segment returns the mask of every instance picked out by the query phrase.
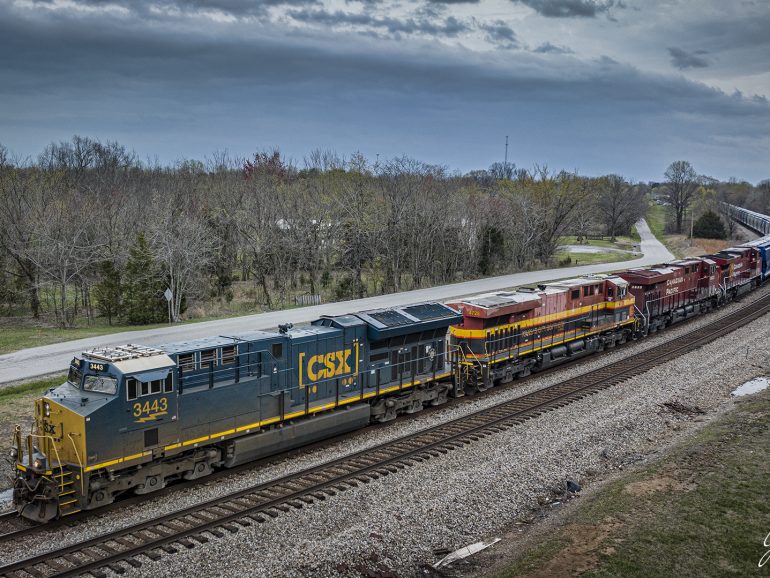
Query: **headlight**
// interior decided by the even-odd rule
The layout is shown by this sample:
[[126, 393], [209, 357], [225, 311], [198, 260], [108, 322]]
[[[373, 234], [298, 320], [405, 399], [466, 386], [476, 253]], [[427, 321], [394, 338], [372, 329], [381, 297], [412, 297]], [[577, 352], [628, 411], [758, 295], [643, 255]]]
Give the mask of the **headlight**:
[[9, 455], [11, 459], [16, 460], [18, 457], [18, 452], [17, 448], [11, 448], [9, 452]]
[[50, 416], [50, 405], [48, 402], [44, 402], [43, 406], [45, 418]]
[[33, 468], [36, 469], [42, 469], [43, 464], [42, 460], [38, 459], [35, 459], [33, 462]]

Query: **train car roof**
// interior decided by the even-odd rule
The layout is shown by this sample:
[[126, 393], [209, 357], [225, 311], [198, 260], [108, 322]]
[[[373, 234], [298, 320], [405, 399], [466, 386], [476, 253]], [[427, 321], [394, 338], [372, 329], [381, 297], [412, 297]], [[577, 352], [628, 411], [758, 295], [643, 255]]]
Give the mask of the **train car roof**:
[[770, 247], [770, 235], [768, 235], [745, 243], [741, 246], [751, 247], [755, 247], [753, 248], [760, 247], [764, 248], [766, 247]]
[[377, 340], [402, 335], [442, 328], [446, 328], [461, 321], [462, 315], [447, 305], [437, 302], [424, 302], [412, 305], [372, 310], [356, 313], [354, 317], [367, 324], [367, 333], [370, 339]]
[[686, 258], [684, 259], [680, 259], [673, 261], [665, 263], [665, 265], [670, 266], [688, 266], [694, 264], [700, 264], [702, 259], [696, 258]]
[[202, 338], [197, 339], [170, 343], [159, 346], [164, 352], [171, 354], [217, 348], [218, 347], [236, 345], [239, 341], [231, 337], [215, 336]]
[[658, 266], [653, 268], [643, 269], [632, 269], [621, 273], [631, 283], [644, 285], [649, 284], [657, 284], [672, 278], [678, 272], [670, 267], [664, 267]]

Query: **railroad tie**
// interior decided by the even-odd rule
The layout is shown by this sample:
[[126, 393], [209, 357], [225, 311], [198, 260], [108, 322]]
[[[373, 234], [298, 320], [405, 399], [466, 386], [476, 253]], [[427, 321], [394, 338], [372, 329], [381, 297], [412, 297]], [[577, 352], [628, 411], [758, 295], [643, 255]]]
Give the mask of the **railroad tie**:
[[153, 561], [157, 561], [161, 559], [161, 555], [153, 550], [147, 550], [142, 554], [151, 560]]
[[45, 574], [47, 573], [42, 572], [33, 566], [31, 566], [23, 569], [23, 571], [31, 575], [35, 578], [42, 578], [47, 575]]
[[58, 572], [62, 572], [71, 568], [59, 562], [55, 559], [49, 559], [51, 560], [46, 560], [45, 564]]

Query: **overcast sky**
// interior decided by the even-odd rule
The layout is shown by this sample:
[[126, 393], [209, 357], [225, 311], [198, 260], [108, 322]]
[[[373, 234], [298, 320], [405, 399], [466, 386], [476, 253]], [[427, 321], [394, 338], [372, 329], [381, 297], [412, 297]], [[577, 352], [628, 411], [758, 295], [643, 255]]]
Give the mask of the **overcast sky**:
[[141, 158], [155, 157], [165, 164], [226, 149], [235, 156], [276, 147], [299, 163], [314, 148], [333, 149], [345, 157], [358, 150], [370, 158], [405, 155], [463, 172], [503, 160], [505, 136], [510, 136], [509, 160], [526, 169], [537, 163], [590, 175], [617, 172], [635, 180], [660, 180], [669, 162], [688, 159], [698, 172], [722, 179], [734, 177], [755, 182], [770, 177], [770, 2], [766, 0], [427, 0], [416, 2], [369, 0], [0, 0], [0, 142], [19, 155], [36, 155], [49, 141], [68, 140], [75, 134], [119, 142], [135, 150]]

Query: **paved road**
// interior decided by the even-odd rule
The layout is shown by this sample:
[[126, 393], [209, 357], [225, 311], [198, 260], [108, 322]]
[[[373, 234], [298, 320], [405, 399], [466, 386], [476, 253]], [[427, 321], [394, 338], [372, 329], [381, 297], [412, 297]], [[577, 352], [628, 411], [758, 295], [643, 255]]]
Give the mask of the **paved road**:
[[324, 315], [335, 315], [371, 309], [396, 306], [430, 300], [448, 300], [463, 296], [591, 273], [598, 273], [665, 262], [674, 258], [662, 244], [652, 235], [646, 222], [642, 220], [636, 225], [640, 236], [642, 257], [627, 261], [520, 273], [368, 298], [205, 322], [145, 330], [130, 331], [31, 348], [0, 356], [0, 385], [66, 370], [74, 354], [95, 346], [135, 343], [154, 345], [216, 335], [233, 335], [249, 330], [275, 328], [280, 322], [297, 324], [310, 321]]

